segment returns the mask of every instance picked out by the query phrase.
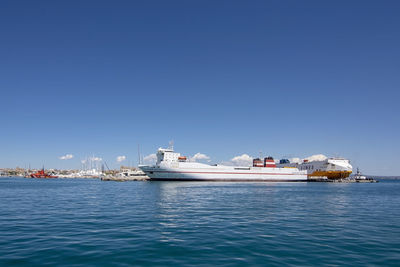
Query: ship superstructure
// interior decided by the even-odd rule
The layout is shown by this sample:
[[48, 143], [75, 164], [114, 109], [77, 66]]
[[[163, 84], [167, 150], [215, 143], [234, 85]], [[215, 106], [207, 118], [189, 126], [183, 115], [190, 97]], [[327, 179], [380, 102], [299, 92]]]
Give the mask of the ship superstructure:
[[146, 166], [142, 165], [138, 167], [152, 180], [202, 181], [284, 181], [307, 181], [307, 171], [301, 171], [296, 168], [282, 168], [276, 167], [275, 163], [272, 158], [265, 158], [264, 161], [256, 158], [253, 162], [253, 166], [236, 166], [214, 165], [210, 165], [197, 162], [189, 162], [186, 157], [176, 152], [171, 148], [167, 149], [159, 148], [157, 152], [157, 163], [153, 166]]
[[348, 159], [340, 158], [326, 158], [328, 159], [313, 161], [303, 160], [303, 162], [299, 163], [290, 162], [288, 159], [282, 159], [277, 166], [282, 167], [292, 167], [307, 171], [308, 177], [325, 177], [329, 179], [340, 179], [349, 177], [352, 172], [352, 166]]

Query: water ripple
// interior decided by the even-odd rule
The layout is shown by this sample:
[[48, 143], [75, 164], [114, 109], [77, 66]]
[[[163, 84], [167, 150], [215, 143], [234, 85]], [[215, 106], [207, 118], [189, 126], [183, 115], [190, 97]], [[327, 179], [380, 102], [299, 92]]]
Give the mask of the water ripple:
[[107, 183], [96, 180], [69, 180], [65, 179], [47, 180], [5, 178], [0, 180], [0, 266], [17, 265], [68, 265], [83, 266], [116, 265], [120, 266], [143, 265], [163, 266], [170, 265], [222, 266], [243, 265], [350, 265], [354, 266], [375, 265], [398, 265], [400, 256], [400, 182], [393, 181], [376, 184], [256, 183], [197, 183], [155, 182]]

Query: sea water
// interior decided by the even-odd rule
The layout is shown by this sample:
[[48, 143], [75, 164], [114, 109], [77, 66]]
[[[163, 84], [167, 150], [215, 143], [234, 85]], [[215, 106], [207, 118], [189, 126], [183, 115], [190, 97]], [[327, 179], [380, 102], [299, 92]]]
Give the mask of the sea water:
[[76, 266], [101, 266], [105, 265], [122, 266], [141, 265], [162, 266], [228, 266], [337, 265], [360, 266], [371, 265], [400, 266], [400, 181], [393, 180], [367, 184], [323, 183], [238, 183], [214, 182], [108, 182], [92, 179], [44, 179], [0, 178], [0, 266], [33, 266], [37, 265]]

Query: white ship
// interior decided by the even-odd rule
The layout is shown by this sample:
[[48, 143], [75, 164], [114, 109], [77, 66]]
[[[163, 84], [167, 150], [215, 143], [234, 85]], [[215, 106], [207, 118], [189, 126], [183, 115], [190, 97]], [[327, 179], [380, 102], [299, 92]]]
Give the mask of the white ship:
[[300, 169], [298, 170], [303, 170], [307, 171], [308, 177], [325, 177], [329, 179], [340, 179], [349, 177], [352, 172], [352, 166], [349, 160], [342, 158], [328, 158], [324, 160], [311, 161], [305, 160], [300, 163], [292, 163], [286, 159], [282, 159], [279, 164], [276, 165], [279, 167], [294, 167]]
[[294, 181], [307, 181], [307, 172], [298, 170], [297, 168], [277, 168], [272, 158], [265, 158], [264, 162], [258, 158], [253, 161], [253, 167], [223, 166], [225, 165], [211, 165], [195, 162], [189, 162], [186, 157], [182, 156], [171, 149], [167, 149], [159, 148], [157, 154], [157, 161], [155, 166], [146, 166], [142, 165], [138, 167], [152, 180], [165, 180], [188, 181], [269, 181], [273, 182]]

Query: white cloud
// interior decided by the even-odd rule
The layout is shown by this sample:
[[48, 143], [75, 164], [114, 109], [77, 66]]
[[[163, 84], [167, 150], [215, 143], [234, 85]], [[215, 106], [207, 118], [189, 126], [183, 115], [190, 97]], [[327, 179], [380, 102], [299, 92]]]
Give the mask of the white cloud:
[[116, 158], [117, 162], [121, 162], [126, 160], [126, 156], [119, 156]]
[[304, 159], [304, 160], [308, 160], [309, 162], [316, 161], [322, 161], [327, 159], [327, 157], [325, 155], [321, 154], [316, 154], [318, 155], [313, 155]]
[[234, 165], [239, 166], [252, 166], [252, 164], [253, 158], [250, 156], [246, 154], [241, 154], [243, 155], [237, 156], [231, 159], [231, 161]]
[[210, 159], [210, 157], [204, 154], [200, 153], [196, 153], [193, 157], [190, 157], [190, 161], [194, 162], [197, 161], [201, 160], [205, 160], [209, 161]]
[[156, 154], [152, 154], [145, 156], [143, 159], [144, 163], [147, 164], [153, 164], [157, 161], [157, 157]]
[[66, 154], [66, 155], [59, 157], [59, 159], [64, 160], [66, 160], [71, 159], [75, 156], [71, 154]]
[[290, 163], [295, 163], [299, 164], [304, 162], [304, 160], [309, 161], [307, 162], [318, 161], [323, 161], [327, 159], [327, 157], [325, 155], [321, 154], [316, 154], [302, 159], [297, 157], [289, 158]]
[[296, 157], [292, 158], [289, 159], [290, 163], [298, 163], [299, 164], [303, 161], [299, 158]]

